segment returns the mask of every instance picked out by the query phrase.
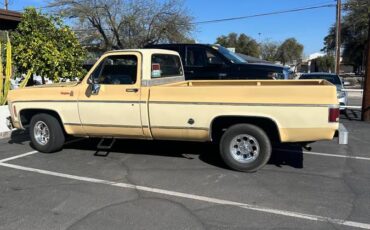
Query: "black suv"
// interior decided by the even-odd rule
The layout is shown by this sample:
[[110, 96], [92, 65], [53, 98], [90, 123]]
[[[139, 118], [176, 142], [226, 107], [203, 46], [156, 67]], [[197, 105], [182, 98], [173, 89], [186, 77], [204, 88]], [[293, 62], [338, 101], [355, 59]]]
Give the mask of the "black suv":
[[271, 64], [265, 64], [249, 63], [233, 52], [219, 45], [197, 44], [157, 44], [155, 45], [149, 45], [144, 48], [151, 48], [164, 49], [176, 51], [180, 54], [184, 67], [186, 80], [204, 80], [227, 79], [287, 79], [288, 75], [288, 70], [282, 66]]

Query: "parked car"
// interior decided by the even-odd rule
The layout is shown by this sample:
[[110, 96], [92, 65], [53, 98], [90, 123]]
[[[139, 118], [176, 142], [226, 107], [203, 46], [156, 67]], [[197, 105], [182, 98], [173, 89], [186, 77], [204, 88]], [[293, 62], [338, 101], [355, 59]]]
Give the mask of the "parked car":
[[225, 79], [229, 80], [236, 79], [264, 79], [268, 80], [275, 79], [288, 79], [288, 73], [284, 67], [278, 65], [262, 63], [249, 63], [244, 59], [235, 53], [220, 45], [198, 44], [156, 44], [146, 46], [146, 48], [153, 48], [171, 50], [175, 51], [179, 53], [184, 64], [185, 76], [185, 80], [219, 80]]
[[339, 111], [335, 87], [325, 81], [312, 80], [307, 82], [297, 81], [280, 81], [276, 80], [266, 81], [221, 81], [217, 80], [197, 81], [184, 81], [183, 69], [179, 55], [174, 51], [155, 49], [133, 49], [108, 52], [102, 56], [81, 82], [73, 82], [23, 88], [10, 91], [8, 101], [11, 117], [8, 121], [10, 127], [23, 128], [29, 127], [29, 132], [33, 147], [42, 152], [52, 152], [60, 150], [63, 146], [66, 135], [108, 138], [122, 138], [155, 140], [210, 141], [217, 142], [220, 146], [221, 157], [230, 168], [242, 171], [256, 171], [267, 163], [271, 155], [273, 142], [308, 142], [322, 140], [331, 140], [339, 126]]
[[300, 75], [298, 79], [305, 80], [309, 79], [310, 80], [315, 79], [319, 79], [326, 80], [335, 85], [337, 89], [337, 97], [341, 107], [340, 108], [341, 110], [345, 110], [345, 107], [342, 107], [347, 105], [348, 99], [347, 93], [344, 91], [343, 90], [344, 88], [343, 83], [341, 79], [338, 75], [330, 73], [322, 73], [316, 72], [318, 73], [307, 73]]

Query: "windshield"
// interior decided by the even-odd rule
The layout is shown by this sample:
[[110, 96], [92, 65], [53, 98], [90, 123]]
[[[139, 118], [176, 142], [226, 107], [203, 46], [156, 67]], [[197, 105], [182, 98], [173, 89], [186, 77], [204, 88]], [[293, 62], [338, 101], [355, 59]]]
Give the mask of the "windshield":
[[328, 75], [321, 75], [314, 74], [310, 75], [303, 75], [299, 78], [302, 79], [321, 79], [326, 80], [330, 82], [335, 85], [341, 85], [341, 83], [339, 77], [336, 75], [332, 75], [326, 74]]
[[244, 59], [240, 57], [233, 52], [221, 46], [212, 46], [212, 48], [217, 50], [225, 57], [233, 63], [239, 64], [243, 63], [247, 63]]

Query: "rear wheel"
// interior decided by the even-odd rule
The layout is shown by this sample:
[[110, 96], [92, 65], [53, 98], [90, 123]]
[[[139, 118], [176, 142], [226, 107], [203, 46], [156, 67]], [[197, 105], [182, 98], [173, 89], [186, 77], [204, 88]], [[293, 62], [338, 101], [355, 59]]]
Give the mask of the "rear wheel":
[[63, 130], [59, 121], [54, 116], [44, 113], [34, 115], [32, 118], [30, 124], [30, 135], [32, 143], [35, 149], [41, 152], [47, 153], [56, 152], [62, 148], [65, 141], [65, 136]]
[[252, 172], [256, 171], [261, 168], [267, 163], [270, 158], [271, 154], [271, 144], [269, 139], [265, 132], [260, 128], [256, 126], [249, 124], [238, 124], [232, 126], [226, 130], [221, 139], [220, 144], [220, 150], [221, 156], [225, 163], [231, 168], [235, 170], [247, 172]]

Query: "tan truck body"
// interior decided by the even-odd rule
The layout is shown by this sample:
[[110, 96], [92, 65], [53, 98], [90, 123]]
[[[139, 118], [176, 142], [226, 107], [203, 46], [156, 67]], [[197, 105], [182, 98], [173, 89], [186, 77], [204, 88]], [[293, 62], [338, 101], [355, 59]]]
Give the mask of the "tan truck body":
[[[20, 120], [27, 110], [38, 111], [46, 110], [55, 112], [58, 116], [66, 133], [70, 135], [125, 138], [158, 139], [208, 141], [212, 139], [213, 124], [217, 119], [231, 117], [254, 119], [261, 118], [271, 121], [275, 124], [281, 142], [303, 142], [332, 139], [338, 127], [338, 122], [328, 122], [329, 108], [338, 107], [335, 87], [326, 81], [315, 80], [303, 81], [248, 80], [236, 81], [183, 81], [183, 76], [177, 76], [165, 79], [151, 79], [151, 54], [164, 54], [179, 55], [172, 51], [149, 49], [142, 50], [129, 50], [109, 52], [102, 56], [86, 76], [90, 76], [99, 63], [107, 57], [114, 55], [136, 55], [138, 60], [137, 82], [133, 85], [102, 85], [98, 95], [91, 95], [87, 77], [80, 83], [67, 83], [25, 88], [11, 91], [8, 98], [13, 123], [16, 128], [22, 128], [26, 125]], [[130, 89], [138, 89], [138, 92], [126, 92]]]

